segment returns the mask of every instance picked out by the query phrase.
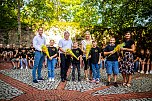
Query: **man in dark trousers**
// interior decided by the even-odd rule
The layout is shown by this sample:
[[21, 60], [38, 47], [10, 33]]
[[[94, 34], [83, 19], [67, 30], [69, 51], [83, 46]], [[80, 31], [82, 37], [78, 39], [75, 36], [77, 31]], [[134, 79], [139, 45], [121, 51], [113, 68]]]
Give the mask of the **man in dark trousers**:
[[67, 30], [65, 33], [64, 31], [64, 39], [61, 39], [59, 42], [59, 50], [61, 61], [61, 81], [64, 82], [65, 82], [66, 79], [67, 81], [67, 72], [69, 67], [71, 63], [70, 59], [71, 61], [71, 56], [67, 54], [66, 53], [66, 49], [71, 49], [72, 48], [72, 44], [73, 44], [71, 39], [69, 39], [70, 34]]

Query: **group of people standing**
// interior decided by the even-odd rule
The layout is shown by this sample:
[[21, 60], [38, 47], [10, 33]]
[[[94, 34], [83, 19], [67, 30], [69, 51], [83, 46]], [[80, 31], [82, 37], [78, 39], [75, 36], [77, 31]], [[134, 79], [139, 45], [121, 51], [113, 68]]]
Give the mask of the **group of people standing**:
[[[64, 38], [59, 41], [58, 45], [58, 49], [52, 45], [54, 45], [54, 40], [52, 39], [50, 40], [50, 44], [48, 48], [49, 53], [50, 57], [47, 57], [48, 77], [49, 81], [54, 81], [55, 79], [55, 75], [54, 70], [56, 62], [56, 57], [59, 57], [58, 60], [60, 62], [61, 72], [61, 81], [64, 82], [69, 80], [67, 77], [67, 73], [70, 66], [72, 65], [72, 81], [75, 81], [75, 69], [77, 69], [78, 73], [78, 81], [81, 81], [81, 77], [80, 68], [84, 63], [84, 73], [85, 79], [86, 81], [90, 81], [92, 83], [97, 83], [97, 85], [100, 81], [101, 76], [100, 73], [100, 65], [102, 62], [102, 58], [106, 56], [106, 71], [108, 78], [107, 82], [107, 86], [111, 84], [111, 76], [113, 73], [114, 79], [114, 83], [113, 83], [115, 87], [118, 87], [117, 80], [117, 76], [120, 72], [121, 73], [123, 78], [123, 83], [121, 83], [125, 86], [131, 86], [131, 83], [132, 75], [134, 72], [134, 59], [133, 55], [136, 49], [134, 40], [131, 39], [131, 33], [126, 31], [125, 36], [125, 41], [124, 39], [125, 46], [121, 47], [121, 52], [115, 52], [114, 49], [115, 49], [117, 45], [115, 43], [116, 41], [114, 37], [110, 37], [110, 44], [108, 45], [103, 49], [99, 48], [96, 41], [91, 39], [90, 32], [88, 31], [85, 32], [85, 36], [84, 40], [82, 40], [80, 44], [76, 41], [72, 42], [71, 38], [70, 40], [69, 38], [70, 34], [67, 30], [64, 33]], [[39, 80], [44, 80], [42, 77], [41, 72], [46, 51], [41, 49], [41, 46], [46, 44], [45, 38], [43, 36], [43, 28], [40, 27], [38, 31], [38, 35], [35, 36], [33, 40], [33, 45], [35, 49], [34, 64], [32, 72], [33, 82], [37, 84]], [[71, 51], [76, 55], [77, 59], [66, 52], [67, 49], [71, 49]], [[87, 52], [87, 45], [91, 45], [91, 49], [89, 51], [89, 55]], [[38, 77], [36, 77], [36, 72], [37, 70]]]

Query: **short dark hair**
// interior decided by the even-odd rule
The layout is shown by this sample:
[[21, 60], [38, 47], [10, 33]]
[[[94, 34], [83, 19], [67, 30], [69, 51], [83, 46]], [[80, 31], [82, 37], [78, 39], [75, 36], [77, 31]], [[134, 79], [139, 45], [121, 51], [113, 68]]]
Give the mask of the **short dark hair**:
[[74, 41], [73, 44], [75, 43], [79, 43], [76, 41]]
[[22, 50], [25, 50], [25, 48], [22, 48]]
[[125, 34], [130, 33], [131, 36], [131, 31], [126, 31]]
[[92, 40], [92, 43], [97, 42], [96, 40]]

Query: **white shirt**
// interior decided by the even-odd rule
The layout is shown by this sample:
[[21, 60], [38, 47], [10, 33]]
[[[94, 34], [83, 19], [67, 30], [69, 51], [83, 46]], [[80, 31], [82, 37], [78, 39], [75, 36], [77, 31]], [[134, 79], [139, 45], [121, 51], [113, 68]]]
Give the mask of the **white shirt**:
[[[58, 46], [64, 50], [65, 52], [66, 50], [67, 49], [72, 49], [72, 46], [73, 44], [71, 39], [65, 40], [67, 39], [63, 39], [59, 40], [59, 42]], [[62, 52], [60, 51], [60, 53], [64, 53]]]
[[34, 46], [35, 50], [42, 51], [41, 47], [42, 45], [46, 45], [46, 41], [44, 36], [41, 37], [39, 34], [37, 35], [33, 38], [33, 48]]

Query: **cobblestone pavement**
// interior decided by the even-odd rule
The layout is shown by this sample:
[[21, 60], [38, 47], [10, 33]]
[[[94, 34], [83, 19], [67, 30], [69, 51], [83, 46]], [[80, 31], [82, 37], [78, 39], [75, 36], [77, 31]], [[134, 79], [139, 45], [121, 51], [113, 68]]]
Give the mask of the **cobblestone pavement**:
[[[91, 83], [88, 82], [83, 79], [84, 75], [83, 69], [81, 69], [81, 80], [80, 82], [76, 81], [71, 81], [71, 69], [69, 69], [68, 76], [69, 74], [68, 79], [69, 77], [70, 81], [62, 82], [60, 82], [60, 70], [59, 68], [55, 70], [55, 82], [49, 82], [47, 79], [47, 69], [45, 68], [42, 69], [42, 76], [43, 76], [45, 80], [40, 82], [36, 84], [32, 82], [32, 75], [31, 77], [32, 70], [30, 69], [17, 69], [13, 70], [13, 69], [8, 68], [6, 69], [0, 70], [0, 88], [1, 86], [0, 93], [0, 100], [10, 100], [10, 99], [14, 101], [100, 101], [151, 101], [152, 99], [152, 75], [148, 75], [136, 73], [137, 74], [133, 75], [132, 86], [130, 87], [125, 87], [121, 85], [122, 80], [122, 76], [118, 74], [118, 79], [119, 87], [115, 87], [112, 85], [108, 86], [104, 85], [106, 84], [107, 76], [104, 69], [101, 69], [101, 81], [99, 84]], [[77, 74], [76, 72], [76, 76], [77, 78]]]
[[120, 101], [152, 101], [152, 98], [142, 98], [138, 99], [134, 99], [122, 100]]
[[57, 68], [55, 71], [56, 75], [55, 80], [54, 82], [49, 82], [47, 78], [47, 69], [45, 68], [46, 69], [42, 69], [42, 75], [45, 80], [38, 83], [33, 83], [32, 80], [32, 69], [24, 69], [20, 70], [22, 69], [18, 69], [12, 70], [14, 69], [5, 70], [1, 70], [0, 72], [15, 79], [20, 81], [31, 86], [41, 90], [54, 89], [56, 89], [60, 82], [59, 74], [60, 72]]
[[[105, 86], [105, 83], [103, 82], [98, 83], [100, 84], [93, 83], [87, 82], [89, 81], [84, 80], [84, 74], [83, 76], [84, 72], [84, 71], [85, 70], [81, 69], [81, 81], [78, 82], [78, 78], [77, 80], [78, 76], [78, 75], [79, 74], [75, 73], [76, 74], [75, 78], [77, 79], [74, 81], [70, 80], [72, 79], [71, 73], [73, 72], [71, 70], [69, 77], [70, 81], [68, 81], [65, 87], [65, 90], [74, 90], [78, 91], [83, 92], [97, 88], [103, 86]], [[105, 81], [105, 76], [104, 74], [101, 80], [101, 81]]]
[[118, 86], [120, 87], [116, 87], [112, 86], [106, 89], [97, 91], [98, 92], [93, 93], [93, 95], [99, 95], [100, 93], [100, 95], [115, 94], [122, 94], [134, 92], [146, 92], [151, 91], [152, 93], [152, 85], [151, 81], [152, 83], [152, 78], [147, 77], [143, 77], [138, 79], [133, 79], [132, 84], [132, 86], [130, 87], [125, 87], [121, 85]]
[[13, 87], [9, 84], [5, 83], [4, 81], [0, 80], [0, 88], [1, 86], [0, 91], [0, 100], [3, 99], [12, 99], [12, 98], [20, 95], [24, 93], [23, 92], [14, 87]]

